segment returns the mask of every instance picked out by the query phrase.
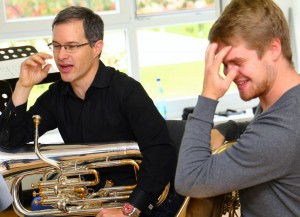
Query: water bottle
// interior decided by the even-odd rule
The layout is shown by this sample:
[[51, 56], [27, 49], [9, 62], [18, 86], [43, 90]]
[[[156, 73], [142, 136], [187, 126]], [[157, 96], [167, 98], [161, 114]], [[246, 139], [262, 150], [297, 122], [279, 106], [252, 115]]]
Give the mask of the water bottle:
[[156, 79], [157, 89], [157, 99], [155, 100], [156, 102], [155, 104], [158, 110], [164, 119], [168, 118], [167, 117], [167, 112], [166, 103], [164, 99], [164, 93], [160, 78], [158, 78]]

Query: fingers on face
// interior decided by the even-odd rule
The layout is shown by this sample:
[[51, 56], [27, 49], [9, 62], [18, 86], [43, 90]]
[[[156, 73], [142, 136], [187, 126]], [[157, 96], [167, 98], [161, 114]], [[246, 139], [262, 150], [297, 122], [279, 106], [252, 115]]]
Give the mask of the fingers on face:
[[221, 65], [225, 57], [229, 52], [231, 50], [232, 46], [227, 46], [222, 49], [220, 51], [216, 56], [215, 60], [218, 65]]
[[218, 51], [219, 45], [216, 43], [211, 43], [208, 47], [206, 53], [206, 64], [209, 66], [214, 65], [218, 67], [221, 65], [225, 57], [229, 52], [231, 50], [232, 46], [227, 46], [219, 50], [219, 53]]
[[210, 66], [211, 65], [213, 64], [215, 57], [218, 46], [218, 44], [216, 43], [211, 43], [207, 48], [205, 58], [206, 65]]
[[229, 81], [227, 82], [232, 82], [236, 76], [238, 72], [236, 70], [232, 70], [228, 72], [226, 76], [226, 79]]

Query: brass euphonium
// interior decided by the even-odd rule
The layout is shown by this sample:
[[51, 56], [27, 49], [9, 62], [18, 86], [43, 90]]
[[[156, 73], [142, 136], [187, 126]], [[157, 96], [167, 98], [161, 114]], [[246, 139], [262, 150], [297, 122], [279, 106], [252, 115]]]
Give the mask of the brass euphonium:
[[[40, 148], [38, 141], [38, 126], [41, 120], [40, 116], [33, 116], [35, 127], [35, 138], [34, 143], [35, 149], [35, 153], [27, 150], [16, 153], [3, 152], [0, 152], [0, 172], [6, 180], [13, 179], [11, 191], [13, 198], [13, 207], [16, 213], [20, 216], [42, 216], [46, 215], [63, 216], [85, 216], [94, 215], [98, 213], [100, 209], [109, 208], [121, 208], [126, 201], [137, 184], [126, 186], [113, 186], [113, 183], [107, 182], [104, 187], [96, 191], [92, 188], [99, 183], [101, 177], [97, 169], [99, 168], [132, 165], [137, 178], [139, 168], [142, 158], [138, 145], [134, 142], [126, 142], [102, 144], [44, 144]], [[33, 175], [39, 175], [43, 178], [36, 185], [32, 184], [32, 188], [37, 188], [39, 192], [33, 192], [33, 197], [39, 196], [41, 205], [49, 205], [53, 208], [36, 211], [26, 209], [19, 198], [20, 190], [20, 184], [24, 178]], [[157, 205], [161, 204], [167, 196], [169, 189], [169, 183], [158, 200]], [[94, 178], [88, 181], [84, 179], [85, 174]]]
[[[185, 199], [183, 204], [181, 208], [175, 217], [221, 217], [227, 214], [228, 217], [233, 217], [237, 216], [235, 211], [240, 208], [239, 191], [234, 191], [226, 194], [208, 198], [192, 198], [188, 196]], [[219, 148], [213, 151], [212, 154], [218, 154], [231, 147], [235, 142], [227, 142]]]
[[[224, 199], [223, 200], [221, 211], [222, 215], [224, 215], [227, 213], [228, 213], [228, 217], [234, 217], [235, 215], [236, 210], [240, 208], [239, 192], [237, 191], [233, 191], [224, 195], [223, 196]], [[232, 146], [235, 142], [236, 141], [230, 141], [232, 142], [227, 142], [219, 148], [214, 151], [213, 150], [213, 154], [218, 154], [224, 151]]]

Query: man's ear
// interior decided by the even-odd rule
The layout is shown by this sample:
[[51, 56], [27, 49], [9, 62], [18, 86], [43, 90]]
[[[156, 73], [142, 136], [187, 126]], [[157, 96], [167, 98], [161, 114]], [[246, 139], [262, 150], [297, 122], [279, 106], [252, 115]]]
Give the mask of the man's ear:
[[95, 56], [100, 56], [101, 52], [102, 54], [103, 44], [103, 40], [99, 40], [96, 42], [95, 43], [93, 47], [94, 48], [94, 52]]
[[281, 40], [278, 38], [276, 38], [271, 41], [269, 49], [270, 49], [271, 54], [273, 58], [273, 60], [277, 60], [281, 55], [282, 53], [282, 49]]

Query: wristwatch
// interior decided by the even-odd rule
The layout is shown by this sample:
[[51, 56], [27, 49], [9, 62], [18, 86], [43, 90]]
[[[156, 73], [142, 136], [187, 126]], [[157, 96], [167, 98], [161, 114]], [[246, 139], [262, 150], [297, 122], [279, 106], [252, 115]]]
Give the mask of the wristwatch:
[[129, 203], [125, 203], [122, 209], [123, 214], [126, 216], [137, 217], [139, 216], [139, 212], [137, 208], [136, 208], [132, 205]]

